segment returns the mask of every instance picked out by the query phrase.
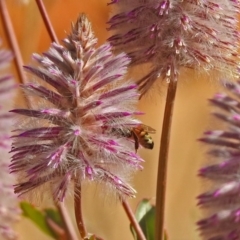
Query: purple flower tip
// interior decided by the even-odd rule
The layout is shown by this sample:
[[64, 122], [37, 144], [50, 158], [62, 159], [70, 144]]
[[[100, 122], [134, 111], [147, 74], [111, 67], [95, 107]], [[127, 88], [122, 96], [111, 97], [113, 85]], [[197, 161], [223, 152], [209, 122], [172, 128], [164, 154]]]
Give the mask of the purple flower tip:
[[226, 94], [222, 93], [219, 93], [215, 94], [214, 98], [217, 99], [219, 99], [220, 100], [225, 98], [226, 96]]

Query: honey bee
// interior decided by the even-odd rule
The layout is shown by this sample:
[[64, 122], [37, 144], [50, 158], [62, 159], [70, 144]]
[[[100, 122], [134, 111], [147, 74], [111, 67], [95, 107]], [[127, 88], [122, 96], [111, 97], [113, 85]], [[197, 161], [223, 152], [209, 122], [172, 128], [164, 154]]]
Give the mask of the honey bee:
[[114, 131], [115, 132], [124, 137], [130, 138], [134, 140], [135, 144], [135, 151], [137, 152], [139, 145], [147, 149], [153, 149], [154, 145], [154, 142], [152, 138], [149, 133], [155, 133], [156, 131], [156, 130], [150, 127], [143, 124], [139, 124], [138, 126], [130, 128], [124, 129], [125, 130], [119, 129], [113, 129]]
[[148, 126], [141, 124], [136, 127], [133, 127], [130, 132], [131, 132], [131, 136], [128, 136], [133, 138], [135, 142], [135, 149], [137, 153], [137, 151], [139, 147], [139, 145], [147, 149], [153, 149], [154, 145], [154, 142], [152, 138], [149, 133], [155, 134], [156, 130]]

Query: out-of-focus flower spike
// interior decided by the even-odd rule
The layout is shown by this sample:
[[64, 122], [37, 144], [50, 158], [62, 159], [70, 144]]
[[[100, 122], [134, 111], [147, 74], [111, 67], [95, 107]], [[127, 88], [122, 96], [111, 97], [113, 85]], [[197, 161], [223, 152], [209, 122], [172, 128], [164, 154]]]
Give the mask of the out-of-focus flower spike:
[[204, 137], [200, 139], [203, 142], [214, 146], [209, 152], [210, 157], [216, 159], [216, 164], [211, 159], [211, 164], [203, 167], [199, 171], [198, 175], [212, 182], [212, 188], [206, 192], [198, 196], [198, 204], [201, 208], [210, 212], [211, 213], [197, 223], [198, 224], [200, 233], [203, 239], [212, 240], [225, 240], [234, 239], [238, 240], [240, 235], [239, 226], [240, 216], [239, 212], [240, 204], [240, 147], [240, 116], [239, 112], [240, 100], [240, 83], [227, 82], [225, 85], [229, 91], [229, 94], [216, 94], [214, 98], [210, 100], [211, 103], [220, 110], [214, 113], [215, 117], [224, 122], [227, 127], [227, 130], [217, 130], [205, 132]]
[[112, 30], [112, 36], [108, 39], [115, 50], [120, 50], [126, 52], [131, 59], [132, 66], [149, 63], [150, 67], [142, 78], [138, 80], [139, 88], [142, 94], [148, 91], [158, 78], [165, 79], [168, 81], [177, 81], [180, 69], [183, 67], [196, 69], [202, 72], [208, 72], [211, 70], [218, 73], [220, 77], [227, 76], [233, 79], [240, 74], [237, 69], [239, 60], [239, 56], [238, 52], [240, 35], [238, 29], [238, 14], [240, 10], [240, 5], [239, 1], [217, 0], [168, 0], [164, 1], [150, 0], [143, 1], [141, 0], [113, 0], [108, 5], [112, 5], [114, 13], [108, 22], [109, 26], [108, 30]]
[[[14, 97], [14, 88], [16, 88], [16, 84], [14, 82], [12, 77], [8, 75], [0, 75], [0, 144], [0, 150], [1, 154], [0, 161], [0, 190], [1, 194], [0, 203], [0, 238], [8, 240], [17, 240], [18, 238], [17, 233], [13, 230], [13, 226], [15, 222], [19, 219], [21, 210], [18, 206], [18, 200], [13, 188], [14, 180], [13, 176], [9, 172], [8, 166], [10, 163], [10, 156], [9, 152], [11, 148], [11, 140], [10, 136], [11, 132], [11, 128], [14, 122], [12, 114], [9, 113], [11, 99], [15, 98]], [[1, 48], [0, 53], [0, 71], [5, 67], [9, 66], [9, 62], [12, 58], [12, 53]]]

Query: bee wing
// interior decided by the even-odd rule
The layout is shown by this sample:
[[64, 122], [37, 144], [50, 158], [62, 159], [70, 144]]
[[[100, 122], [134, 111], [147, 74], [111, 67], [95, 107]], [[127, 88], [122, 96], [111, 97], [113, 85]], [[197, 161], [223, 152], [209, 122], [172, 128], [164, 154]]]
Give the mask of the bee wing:
[[149, 126], [142, 124], [141, 125], [144, 129], [146, 131], [149, 133], [153, 133], [152, 134], [156, 133], [156, 130], [152, 128]]

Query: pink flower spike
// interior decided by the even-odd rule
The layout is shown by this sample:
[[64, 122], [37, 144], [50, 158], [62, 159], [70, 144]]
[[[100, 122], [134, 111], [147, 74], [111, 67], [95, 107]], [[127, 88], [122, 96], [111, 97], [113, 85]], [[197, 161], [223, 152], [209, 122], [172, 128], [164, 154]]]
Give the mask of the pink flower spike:
[[[111, 51], [111, 44], [105, 44], [97, 48], [97, 40], [92, 32], [91, 25], [85, 16], [81, 15], [73, 26], [72, 31], [63, 41], [63, 46], [56, 43], [52, 44], [49, 50], [42, 55], [34, 54], [33, 58], [38, 65], [25, 67], [26, 71], [39, 78], [37, 83], [29, 83], [21, 86], [22, 90], [34, 100], [31, 108], [15, 109], [10, 112], [21, 115], [24, 121], [14, 132], [11, 153], [13, 154], [10, 169], [18, 178], [18, 183], [13, 187], [18, 195], [31, 194], [40, 187], [44, 185], [54, 192], [55, 201], [64, 201], [73, 181], [80, 186], [83, 181], [89, 180], [99, 183], [104, 183], [114, 195], [121, 199], [127, 196], [134, 197], [135, 191], [129, 184], [132, 174], [141, 168], [142, 160], [135, 152], [134, 141], [130, 140], [128, 135], [123, 134], [129, 132], [130, 128], [142, 123], [135, 119], [134, 115], [139, 114], [136, 110], [136, 104], [139, 97], [136, 86], [133, 82], [124, 80], [130, 60], [124, 53], [114, 55]], [[113, 179], [121, 179], [121, 182], [117, 181]]]

